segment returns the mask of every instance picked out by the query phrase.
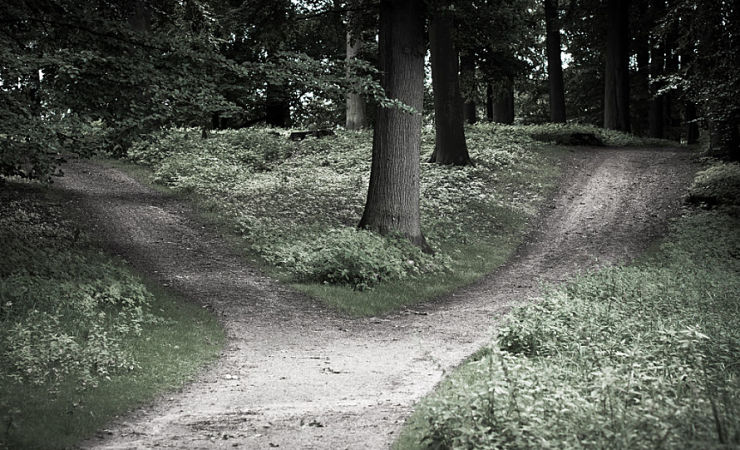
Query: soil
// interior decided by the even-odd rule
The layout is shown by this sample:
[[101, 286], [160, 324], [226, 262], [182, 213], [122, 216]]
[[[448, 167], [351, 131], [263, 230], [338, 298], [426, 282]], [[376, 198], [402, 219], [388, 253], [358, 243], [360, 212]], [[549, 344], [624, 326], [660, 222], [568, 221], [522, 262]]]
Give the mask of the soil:
[[441, 299], [383, 317], [350, 319], [298, 293], [251, 267], [217, 232], [203, 224], [188, 204], [148, 188], [118, 170], [83, 161], [70, 161], [58, 186], [70, 195], [90, 226], [114, 252], [187, 299], [208, 306], [220, 317], [229, 340], [219, 361], [181, 391], [169, 394], [117, 420], [80, 446], [87, 448], [258, 448], [377, 449], [389, 447], [417, 401], [434, 388], [442, 376], [491, 339], [498, 323], [512, 306], [535, 297], [542, 283], [556, 282], [601, 265], [627, 261], [639, 255], [665, 231], [669, 219], [681, 211], [682, 198], [697, 166], [688, 151], [671, 149], [578, 149], [567, 156], [560, 190], [548, 201], [526, 242], [508, 264], [476, 284]]

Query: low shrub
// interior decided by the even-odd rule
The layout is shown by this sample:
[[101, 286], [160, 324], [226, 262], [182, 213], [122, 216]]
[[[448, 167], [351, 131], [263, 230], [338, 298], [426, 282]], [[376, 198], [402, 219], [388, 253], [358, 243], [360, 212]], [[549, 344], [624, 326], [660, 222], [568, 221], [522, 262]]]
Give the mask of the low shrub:
[[689, 190], [688, 201], [697, 204], [703, 204], [713, 207], [720, 207], [724, 206], [734, 208], [740, 207], [740, 163], [732, 162], [715, 161], [711, 162], [709, 167], [699, 172], [694, 182]]
[[526, 142], [526, 140], [561, 145], [612, 146], [616, 147], [629, 146], [671, 146], [676, 144], [665, 140], [639, 137], [631, 134], [597, 127], [592, 125], [571, 123], [563, 124], [548, 123], [535, 125], [520, 125], [482, 124], [477, 126], [509, 141], [518, 142]]
[[327, 232], [316, 235], [311, 239], [275, 247], [264, 256], [267, 260], [278, 267], [288, 269], [301, 281], [348, 285], [357, 290], [364, 290], [384, 280], [398, 280], [406, 277], [446, 269], [441, 257], [436, 258], [423, 254], [420, 249], [401, 238], [389, 239], [368, 231], [349, 228], [342, 229], [332, 229]]

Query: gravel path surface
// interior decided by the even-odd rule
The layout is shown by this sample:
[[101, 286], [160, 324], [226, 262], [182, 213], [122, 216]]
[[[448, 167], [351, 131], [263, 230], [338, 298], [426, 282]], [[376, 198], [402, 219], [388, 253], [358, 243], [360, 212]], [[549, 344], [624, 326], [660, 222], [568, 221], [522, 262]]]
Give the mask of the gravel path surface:
[[687, 151], [666, 149], [577, 149], [566, 158], [562, 188], [547, 205], [527, 241], [510, 263], [475, 285], [437, 301], [382, 318], [347, 319], [253, 269], [212, 230], [202, 225], [188, 205], [144, 186], [119, 171], [84, 161], [69, 162], [58, 185], [74, 198], [90, 227], [100, 234], [114, 252], [190, 300], [211, 306], [226, 328], [229, 341], [219, 362], [180, 392], [169, 394], [155, 403], [134, 411], [81, 445], [86, 448], [259, 448], [374, 449], [387, 448], [418, 400], [433, 389], [445, 373], [489, 340], [499, 319], [515, 304], [536, 294], [540, 282], [558, 282], [579, 271], [635, 257], [666, 230], [667, 219], [680, 211], [681, 198], [696, 168]]

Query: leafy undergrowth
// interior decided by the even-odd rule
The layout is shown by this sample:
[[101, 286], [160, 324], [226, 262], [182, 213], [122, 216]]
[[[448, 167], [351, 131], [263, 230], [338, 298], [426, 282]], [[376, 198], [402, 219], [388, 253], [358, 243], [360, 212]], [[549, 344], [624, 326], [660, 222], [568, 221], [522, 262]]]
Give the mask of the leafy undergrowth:
[[[570, 142], [574, 145], [600, 145], [616, 147], [630, 146], [635, 147], [655, 147], [676, 146], [675, 142], [661, 139], [645, 138], [613, 130], [606, 129], [587, 124], [567, 124], [547, 123], [545, 124], [509, 126], [507, 125], [491, 124], [481, 125], [485, 127], [490, 127], [500, 133], [504, 133], [519, 142], [530, 140], [566, 145]], [[577, 136], [584, 137], [594, 136], [598, 143], [592, 144], [589, 139], [579, 140]]]
[[740, 163], [732, 162], [713, 161], [708, 168], [699, 172], [693, 184], [690, 189], [688, 200], [693, 203], [709, 207], [714, 207], [718, 206], [733, 209], [735, 212], [740, 211]]
[[153, 290], [119, 261], [115, 261], [98, 250], [92, 240], [75, 226], [60, 199], [47, 189], [29, 184], [8, 183], [0, 191], [0, 240], [3, 244], [3, 255], [0, 264], [0, 448], [67, 448], [91, 434], [113, 417], [165, 390], [182, 385], [200, 367], [217, 356], [223, 338], [221, 329], [213, 318], [200, 308], [177, 301], [164, 292]]
[[468, 130], [468, 143], [475, 166], [459, 168], [426, 163], [433, 147], [433, 132], [423, 133], [421, 202], [423, 230], [436, 255], [427, 255], [400, 239], [379, 236], [356, 228], [363, 210], [369, 178], [372, 132], [338, 132], [336, 136], [292, 142], [283, 134], [266, 128], [213, 133], [209, 139], [201, 139], [199, 130], [177, 130], [143, 140], [130, 151], [130, 160], [151, 167], [153, 181], [194, 197], [207, 215], [214, 216], [242, 238], [251, 256], [282, 279], [352, 315], [370, 315], [382, 313], [437, 296], [474, 281], [504, 263], [523, 236], [528, 219], [536, 213], [538, 205], [554, 185], [558, 172], [554, 159], [557, 153], [530, 139], [521, 144], [510, 138], [514, 135], [488, 127], [474, 127]]
[[[540, 302], [515, 310], [490, 347], [482, 349], [443, 383], [437, 391], [422, 402], [396, 444], [397, 449], [426, 448], [734, 448], [740, 445], [740, 364], [740, 233], [740, 220], [728, 204], [711, 211], [692, 209], [674, 223], [670, 234], [657, 251], [632, 266], [606, 268], [546, 293]], [[704, 185], [708, 171], [698, 176], [697, 184]]]

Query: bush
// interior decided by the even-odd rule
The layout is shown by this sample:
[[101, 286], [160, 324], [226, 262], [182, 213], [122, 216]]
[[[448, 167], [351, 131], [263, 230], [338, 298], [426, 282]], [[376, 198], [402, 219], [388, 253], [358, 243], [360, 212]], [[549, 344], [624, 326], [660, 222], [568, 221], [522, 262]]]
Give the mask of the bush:
[[708, 168], [698, 173], [694, 182], [690, 188], [687, 200], [692, 203], [720, 207], [725, 206], [733, 208], [740, 208], [740, 163], [728, 163], [714, 160]]
[[417, 248], [403, 238], [388, 239], [368, 231], [349, 228], [328, 230], [329, 231], [295, 243], [276, 247], [266, 254], [266, 259], [274, 265], [287, 269], [300, 280], [324, 283], [348, 285], [355, 289], [364, 290], [384, 280], [396, 280], [433, 271], [444, 270], [444, 264], [437, 258], [424, 254]]

